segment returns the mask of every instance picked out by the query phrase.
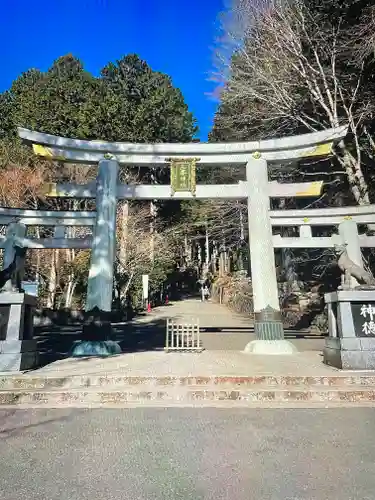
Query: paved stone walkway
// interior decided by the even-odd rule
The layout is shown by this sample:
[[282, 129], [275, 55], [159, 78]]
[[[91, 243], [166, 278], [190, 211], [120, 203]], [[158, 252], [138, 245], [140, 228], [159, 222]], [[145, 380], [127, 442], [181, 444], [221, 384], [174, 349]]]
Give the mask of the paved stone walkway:
[[252, 326], [252, 321], [250, 317], [234, 313], [225, 306], [209, 301], [202, 302], [198, 299], [193, 298], [171, 303], [167, 305], [155, 308], [149, 313], [134, 319], [132, 323], [139, 324], [155, 321], [157, 319], [165, 319], [169, 317], [176, 319], [186, 319], [184, 320], [198, 319], [201, 327], [247, 327]]
[[[166, 321], [168, 317], [190, 322], [198, 320], [200, 325], [209, 337], [205, 345], [206, 349], [217, 349], [217, 337], [213, 334], [212, 329], [231, 328], [236, 328], [240, 335], [240, 339], [235, 346], [231, 340], [229, 347], [224, 343], [220, 341], [220, 349], [243, 349], [252, 336], [249, 326], [251, 327], [251, 321], [249, 317], [233, 314], [227, 307], [208, 301], [203, 303], [196, 298], [173, 302], [156, 308], [149, 313], [145, 312], [135, 317], [132, 321], [113, 323], [113, 339], [119, 343], [123, 352], [149, 351], [157, 349], [162, 349], [165, 345]], [[81, 339], [82, 327], [78, 324], [58, 327], [54, 326], [35, 329], [35, 335], [37, 339], [41, 364], [47, 364], [67, 356], [71, 349], [74, 342]], [[249, 338], [247, 340], [243, 334], [247, 334]], [[207, 328], [212, 330], [207, 334]]]
[[253, 376], [260, 375], [305, 376], [320, 376], [337, 374], [338, 370], [323, 364], [321, 354], [314, 352], [302, 352], [291, 355], [268, 356], [264, 355], [253, 355], [235, 351], [204, 351], [200, 353], [193, 353], [153, 351], [126, 353], [114, 357], [101, 359], [93, 358], [74, 359], [70, 358], [54, 362], [40, 369], [29, 372], [27, 376], [33, 377], [41, 375], [53, 376], [90, 375], [120, 375], [154, 377], [173, 376]]
[[[251, 330], [253, 323], [251, 316], [234, 313], [226, 306], [210, 301], [202, 302], [198, 299], [187, 299], [158, 307], [149, 312], [137, 317], [126, 327], [128, 335], [132, 331], [136, 333], [156, 332], [157, 328], [159, 337], [164, 347], [165, 324], [167, 317], [183, 321], [192, 322], [198, 320], [202, 333], [202, 342], [206, 349], [213, 350], [243, 350], [246, 344], [255, 338]], [[299, 351], [311, 351], [322, 352], [324, 344], [324, 339], [314, 335], [309, 338], [291, 338], [292, 342]], [[125, 351], [127, 343], [125, 339], [121, 346]]]

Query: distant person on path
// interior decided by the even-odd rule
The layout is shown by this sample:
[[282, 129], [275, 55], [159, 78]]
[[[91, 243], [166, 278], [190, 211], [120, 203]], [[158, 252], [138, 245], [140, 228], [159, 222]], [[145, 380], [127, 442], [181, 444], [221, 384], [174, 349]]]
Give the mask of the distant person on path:
[[203, 301], [208, 300], [208, 299], [210, 295], [209, 289], [207, 285], [205, 284], [201, 289], [202, 297], [201, 299], [203, 303]]

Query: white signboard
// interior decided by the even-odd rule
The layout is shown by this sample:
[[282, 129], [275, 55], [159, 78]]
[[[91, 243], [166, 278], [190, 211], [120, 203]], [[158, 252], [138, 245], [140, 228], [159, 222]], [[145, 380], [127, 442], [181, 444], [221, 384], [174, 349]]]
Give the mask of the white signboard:
[[24, 290], [26, 294], [38, 297], [38, 290], [39, 284], [37, 281], [33, 282], [29, 281], [22, 281], [21, 284], [22, 289]]
[[144, 300], [148, 300], [149, 281], [149, 275], [142, 275], [143, 294], [143, 298]]

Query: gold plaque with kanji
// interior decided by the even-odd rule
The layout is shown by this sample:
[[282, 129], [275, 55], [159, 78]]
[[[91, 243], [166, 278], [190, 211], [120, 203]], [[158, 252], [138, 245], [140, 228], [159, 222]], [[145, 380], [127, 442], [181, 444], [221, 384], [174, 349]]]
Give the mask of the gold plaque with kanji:
[[195, 196], [196, 188], [196, 162], [199, 160], [196, 158], [170, 158], [171, 176], [171, 191], [172, 197], [175, 192], [190, 192]]

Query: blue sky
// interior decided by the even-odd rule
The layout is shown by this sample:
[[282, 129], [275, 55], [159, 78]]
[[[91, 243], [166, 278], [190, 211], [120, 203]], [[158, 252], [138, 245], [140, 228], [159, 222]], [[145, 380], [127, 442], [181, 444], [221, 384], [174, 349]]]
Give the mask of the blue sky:
[[218, 32], [217, 16], [223, 8], [223, 0], [0, 0], [0, 38], [2, 70], [0, 77], [0, 91], [5, 90], [20, 73], [32, 67], [46, 70], [56, 58], [67, 53], [72, 53], [83, 61], [85, 68], [95, 74], [109, 61], [113, 61], [128, 53], [135, 53], [148, 62], [153, 69], [167, 73], [171, 76], [175, 85], [181, 89], [190, 109], [197, 118], [200, 130], [199, 137], [206, 141], [217, 103], [206, 94], [211, 92], [214, 84], [207, 80], [213, 65], [213, 48]]

